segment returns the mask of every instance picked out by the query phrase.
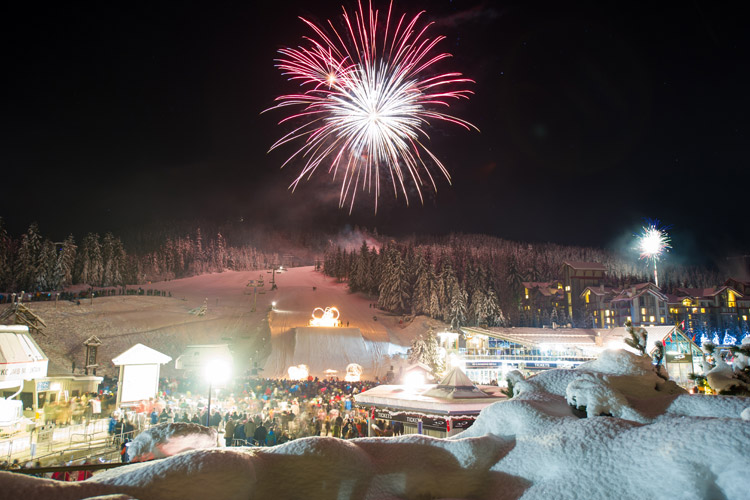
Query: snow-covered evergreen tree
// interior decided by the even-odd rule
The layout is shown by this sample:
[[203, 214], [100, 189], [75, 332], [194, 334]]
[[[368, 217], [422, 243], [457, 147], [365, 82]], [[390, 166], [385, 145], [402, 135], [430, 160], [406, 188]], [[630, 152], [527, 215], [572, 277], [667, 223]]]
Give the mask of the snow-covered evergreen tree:
[[400, 252], [393, 244], [385, 250], [384, 267], [380, 284], [378, 306], [385, 310], [401, 314], [409, 310], [408, 304], [410, 299], [408, 291], [409, 285], [407, 281], [407, 275], [404, 262]]
[[427, 261], [424, 255], [421, 252], [416, 258], [416, 276], [415, 283], [413, 290], [411, 305], [412, 314], [419, 315], [426, 315], [430, 314], [431, 292], [431, 266]]
[[446, 292], [449, 297], [449, 300], [445, 320], [450, 323], [453, 330], [457, 331], [460, 326], [466, 324], [467, 308], [467, 300], [466, 293], [454, 274], [452, 268], [449, 264], [445, 266], [443, 274]]
[[424, 336], [420, 335], [412, 341], [412, 347], [407, 351], [409, 362], [413, 364], [420, 363], [426, 365], [430, 368], [432, 376], [438, 381], [445, 371], [445, 364], [440, 352], [440, 348], [438, 340], [431, 328]]
[[13, 282], [13, 241], [5, 228], [3, 219], [0, 216], [0, 290], [10, 290], [15, 288]]
[[44, 271], [42, 257], [43, 242], [36, 223], [32, 223], [29, 227], [26, 233], [22, 236], [14, 266], [14, 272], [16, 284], [20, 289], [28, 291], [35, 290], [39, 290], [40, 282]]
[[54, 268], [54, 276], [53, 280], [56, 284], [55, 289], [61, 289], [73, 283], [73, 272], [75, 264], [76, 252], [77, 248], [73, 236], [69, 235], [61, 245], [57, 253]]

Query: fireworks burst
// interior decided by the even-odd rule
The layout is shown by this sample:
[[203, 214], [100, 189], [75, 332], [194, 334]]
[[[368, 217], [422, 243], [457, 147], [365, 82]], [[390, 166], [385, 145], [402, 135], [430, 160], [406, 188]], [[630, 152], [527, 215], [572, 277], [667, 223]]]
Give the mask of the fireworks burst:
[[666, 231], [666, 227], [660, 225], [659, 220], [647, 220], [646, 225], [642, 227], [642, 232], [637, 236], [638, 240], [638, 249], [640, 253], [640, 258], [644, 260], [649, 260], [653, 262], [654, 270], [655, 283], [658, 288], [657, 262], [661, 259], [662, 254], [671, 250], [670, 237]]
[[436, 183], [428, 164], [433, 164], [450, 183], [449, 171], [423, 143], [430, 138], [425, 130], [435, 120], [453, 123], [468, 129], [477, 129], [471, 123], [439, 111], [455, 99], [468, 98], [472, 92], [463, 88], [472, 81], [455, 72], [435, 74], [432, 66], [451, 55], [435, 52], [435, 47], [445, 36], [430, 38], [425, 34], [432, 23], [418, 27], [423, 11], [408, 21], [405, 15], [393, 19], [390, 4], [382, 25], [378, 10], [364, 10], [361, 3], [352, 17], [342, 6], [344, 29], [338, 30], [328, 21], [329, 32], [306, 19], [299, 18], [313, 30], [315, 36], [303, 38], [308, 46], [282, 49], [275, 65], [290, 79], [297, 81], [304, 90], [300, 94], [281, 95], [272, 109], [295, 108], [295, 112], [281, 121], [299, 120], [303, 123], [276, 142], [270, 150], [299, 139], [305, 142], [281, 167], [298, 157], [305, 165], [290, 187], [293, 191], [304, 177], [310, 178], [319, 166], [324, 165], [333, 176], [341, 175], [340, 207], [349, 203], [351, 212], [358, 189], [374, 193], [376, 212], [382, 170], [390, 178], [396, 198], [402, 191], [408, 205], [407, 184], [413, 183], [422, 202], [422, 187], [428, 183], [436, 190]]

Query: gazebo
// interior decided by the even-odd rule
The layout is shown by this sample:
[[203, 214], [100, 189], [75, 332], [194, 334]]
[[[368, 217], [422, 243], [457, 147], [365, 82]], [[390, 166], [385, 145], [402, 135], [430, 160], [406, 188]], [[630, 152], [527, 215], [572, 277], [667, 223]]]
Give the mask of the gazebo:
[[[444, 377], [439, 384], [409, 385], [380, 385], [354, 396], [357, 406], [369, 412], [368, 431], [371, 435], [374, 421], [379, 420], [391, 425], [398, 423], [402, 425], [405, 434], [417, 433], [443, 438], [455, 435], [472, 425], [482, 409], [492, 404], [506, 399], [504, 395], [495, 393], [491, 394], [477, 388], [457, 366]], [[499, 387], [493, 388], [499, 391]]]

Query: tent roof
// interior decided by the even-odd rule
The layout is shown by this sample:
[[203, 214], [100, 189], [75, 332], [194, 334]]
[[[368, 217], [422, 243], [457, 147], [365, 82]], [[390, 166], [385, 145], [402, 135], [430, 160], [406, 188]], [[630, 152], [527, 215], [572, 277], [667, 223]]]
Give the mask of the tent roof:
[[29, 380], [35, 377], [45, 376], [47, 372], [48, 359], [30, 335], [28, 327], [21, 325], [0, 325], [0, 367], [6, 368], [12, 366], [12, 374], [0, 374], [0, 380], [6, 381], [13, 380]]
[[117, 366], [126, 365], [161, 364], [165, 364], [171, 361], [172, 358], [140, 343], [135, 345], [118, 356], [112, 359], [113, 364]]
[[465, 399], [488, 398], [492, 397], [477, 388], [464, 372], [458, 367], [454, 367], [443, 379], [438, 385], [423, 393], [424, 396], [446, 399]]

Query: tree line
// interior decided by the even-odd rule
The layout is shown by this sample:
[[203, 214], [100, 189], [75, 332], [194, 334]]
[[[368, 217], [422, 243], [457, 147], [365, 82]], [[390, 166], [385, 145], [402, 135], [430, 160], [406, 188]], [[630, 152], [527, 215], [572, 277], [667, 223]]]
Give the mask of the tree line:
[[[525, 282], [542, 282], [560, 279], [563, 261], [601, 262], [607, 269], [606, 286], [625, 286], [650, 280], [652, 271], [643, 264], [601, 249], [546, 244], [532, 245], [481, 235], [454, 235], [443, 237], [413, 237], [397, 242], [392, 240], [378, 249], [363, 243], [359, 249], [347, 250], [338, 246], [329, 247], [322, 261], [325, 274], [347, 282], [351, 292], [361, 292], [377, 298], [379, 308], [398, 314], [420, 314], [444, 321], [455, 327], [473, 325], [500, 326], [549, 326], [552, 322], [583, 327], [591, 324], [581, 311], [574, 311], [573, 317], [568, 317], [564, 306], [547, 311], [524, 311], [520, 306]], [[659, 267], [664, 290], [670, 292], [676, 287], [710, 287], [720, 283], [717, 272], [701, 268], [663, 263]]]
[[248, 270], [265, 268], [278, 262], [279, 256], [275, 253], [264, 253], [249, 245], [229, 246], [220, 232], [207, 240], [202, 235], [199, 227], [192, 234], [181, 237], [169, 237], [154, 250], [140, 254], [128, 253], [122, 241], [109, 232], [102, 236], [96, 233], [88, 233], [77, 243], [72, 234], [62, 241], [53, 241], [42, 235], [37, 224], [33, 222], [19, 238], [13, 238], [7, 231], [0, 217], [0, 292], [45, 292], [61, 290], [67, 286], [78, 284], [100, 287], [118, 286], [179, 278], [226, 270]]

